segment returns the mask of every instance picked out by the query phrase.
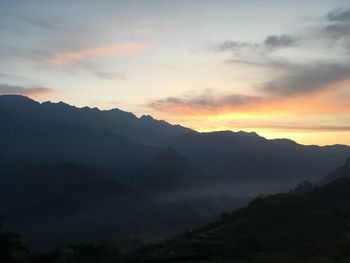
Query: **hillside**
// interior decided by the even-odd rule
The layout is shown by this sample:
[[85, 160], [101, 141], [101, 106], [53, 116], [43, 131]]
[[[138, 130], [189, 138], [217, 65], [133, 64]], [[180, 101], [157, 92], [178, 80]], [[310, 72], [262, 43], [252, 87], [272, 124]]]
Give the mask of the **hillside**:
[[331, 172], [325, 177], [321, 180], [321, 184], [325, 184], [330, 182], [337, 178], [346, 177], [350, 177], [350, 157], [348, 157], [344, 165], [341, 166], [336, 169], [335, 171]]
[[[298, 262], [324, 262], [311, 260], [318, 258], [335, 256], [336, 251], [341, 251], [350, 244], [348, 238], [350, 214], [350, 177], [339, 177], [329, 183], [299, 195], [293, 194], [276, 194], [265, 197], [256, 198], [247, 207], [228, 213], [222, 214], [221, 219], [196, 230], [188, 232], [162, 244], [146, 247], [138, 253], [137, 257], [142, 261], [164, 262], [161, 260], [168, 260], [168, 262], [194, 262], [201, 259], [206, 261], [212, 259], [239, 259], [243, 262], [273, 262], [290, 262], [287, 257], [301, 257]], [[342, 255], [338, 254], [338, 258], [344, 255], [344, 261], [338, 262], [346, 262], [346, 254]], [[263, 259], [267, 261], [259, 261], [258, 258]], [[328, 250], [321, 251], [322, 247]], [[341, 170], [336, 170], [335, 174]]]

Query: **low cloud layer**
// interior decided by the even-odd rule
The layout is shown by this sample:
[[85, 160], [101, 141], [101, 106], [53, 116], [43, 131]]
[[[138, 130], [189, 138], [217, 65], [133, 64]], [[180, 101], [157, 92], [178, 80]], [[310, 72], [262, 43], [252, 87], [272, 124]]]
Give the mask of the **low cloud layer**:
[[193, 113], [197, 112], [200, 114], [204, 111], [211, 112], [215, 112], [222, 111], [223, 108], [239, 108], [264, 102], [265, 98], [257, 96], [251, 96], [236, 94], [220, 94], [215, 92], [211, 90], [207, 90], [199, 94], [186, 94], [180, 97], [169, 97], [164, 99], [158, 100], [152, 102], [147, 105], [148, 107], [158, 111], [178, 113], [183, 112]]
[[4, 84], [0, 84], [0, 95], [18, 95], [31, 96], [38, 97], [47, 95], [51, 95], [55, 93], [55, 90], [49, 88], [41, 87], [33, 87], [29, 88], [15, 85]]

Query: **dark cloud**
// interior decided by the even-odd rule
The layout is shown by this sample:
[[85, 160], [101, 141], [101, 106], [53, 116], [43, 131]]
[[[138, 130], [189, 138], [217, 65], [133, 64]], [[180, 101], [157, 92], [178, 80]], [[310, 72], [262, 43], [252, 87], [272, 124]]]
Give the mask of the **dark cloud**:
[[338, 9], [328, 13], [327, 15], [327, 19], [331, 21], [342, 22], [346, 21], [349, 22], [350, 20], [350, 10], [348, 10]]
[[346, 37], [346, 38], [350, 36], [350, 23], [336, 23], [338, 24], [333, 24], [322, 27], [320, 31], [321, 31], [321, 35], [320, 37], [326, 38], [330, 38], [330, 40], [339, 39]]
[[323, 89], [328, 87], [330, 85], [350, 78], [350, 64], [346, 64], [342, 65], [338, 64], [321, 64], [299, 65], [295, 65], [289, 64], [289, 70], [283, 75], [273, 80], [267, 82], [262, 85], [261, 89], [268, 92], [273, 94], [284, 95], [291, 95], [305, 93], [316, 92]]
[[[289, 34], [273, 35], [267, 36], [263, 42], [259, 43], [254, 43], [235, 41], [226, 41], [217, 46], [219, 51], [233, 51], [230, 58], [225, 61], [228, 63], [234, 63], [249, 66], [258, 67], [270, 73], [271, 78], [257, 87], [261, 91], [267, 92], [269, 95], [276, 94], [280, 96], [316, 92], [331, 86], [333, 84], [350, 78], [350, 64], [349, 60], [350, 48], [350, 10], [343, 10], [339, 9], [328, 13], [323, 17], [323, 21], [318, 26], [306, 27], [296, 32]], [[288, 54], [284, 57], [278, 57], [274, 51], [282, 48], [293, 48], [295, 53], [300, 51], [300, 58], [306, 53], [312, 54], [311, 59], [295, 64], [288, 56]], [[312, 57], [316, 52], [320, 52], [320, 58], [322, 58], [322, 62]]]
[[265, 39], [264, 43], [267, 48], [271, 48], [271, 49], [287, 47], [294, 45], [296, 41], [296, 38], [293, 36], [285, 34], [281, 35], [273, 35], [269, 36]]
[[248, 47], [249, 48], [256, 47], [260, 46], [257, 44], [248, 42], [230, 41], [225, 41], [217, 46], [217, 50], [222, 51], [228, 51], [237, 50]]
[[0, 84], [0, 95], [28, 95], [26, 96], [35, 95], [40, 95], [51, 94], [55, 92], [53, 89], [51, 89], [43, 87], [38, 87], [26, 88], [21, 86], [5, 84]]
[[169, 97], [165, 99], [155, 101], [148, 104], [147, 106], [154, 109], [159, 110], [165, 110], [170, 109], [173, 107], [184, 107], [192, 109], [205, 110], [215, 110], [220, 109], [226, 107], [238, 107], [256, 103], [263, 102], [265, 98], [257, 96], [252, 96], [236, 94], [217, 94], [211, 90], [207, 90], [200, 94], [191, 94], [181, 97]]
[[266, 37], [265, 41], [262, 43], [247, 42], [239, 41], [225, 41], [218, 45], [216, 49], [221, 52], [228, 51], [239, 51], [243, 49], [255, 49], [255, 50], [259, 49], [267, 52], [273, 50], [271, 49], [283, 48], [287, 47], [292, 46], [297, 42], [297, 38], [296, 37], [291, 35], [284, 34], [282, 35], [273, 35]]

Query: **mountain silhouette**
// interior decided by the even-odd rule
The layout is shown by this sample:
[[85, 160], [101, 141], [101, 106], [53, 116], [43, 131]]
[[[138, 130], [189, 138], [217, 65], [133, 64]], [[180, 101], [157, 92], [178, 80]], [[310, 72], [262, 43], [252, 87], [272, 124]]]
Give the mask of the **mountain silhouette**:
[[275, 193], [303, 180], [319, 181], [322, 176], [336, 169], [347, 158], [350, 147], [339, 145], [321, 147], [300, 145], [290, 140], [268, 140], [254, 133], [236, 132], [222, 132], [200, 133], [187, 128], [155, 120], [149, 116], [138, 118], [132, 114], [115, 109], [104, 111], [94, 108], [79, 108], [62, 103], [40, 103], [22, 96], [0, 96], [0, 211], [4, 216], [8, 226], [22, 235], [28, 246], [38, 249], [47, 249], [57, 245], [65, 245], [82, 240], [89, 242], [125, 242], [135, 237], [150, 241], [167, 237], [175, 233], [207, 223], [223, 210], [239, 208], [246, 204], [255, 196], [262, 193]]
[[263, 181], [271, 180], [275, 181], [286, 180], [298, 181], [307, 179], [310, 180], [317, 180], [319, 176], [327, 172], [335, 169], [342, 164], [349, 153], [349, 147], [343, 145], [323, 146], [325, 147], [300, 145], [291, 140], [283, 139], [278, 139], [268, 140], [254, 133], [222, 131], [220, 132], [198, 133], [188, 133], [172, 138], [164, 143], [167, 147], [171, 147], [218, 180], [240, 181], [244, 180]]
[[0, 110], [9, 113], [32, 120], [39, 121], [54, 121], [57, 123], [107, 131], [117, 135], [125, 135], [131, 140], [141, 143], [155, 145], [165, 140], [174, 136], [189, 132], [195, 132], [190, 129], [177, 125], [172, 125], [164, 121], [159, 121], [154, 119], [150, 116], [142, 116], [140, 119], [131, 113], [122, 111], [118, 109], [102, 110], [87, 107], [81, 108], [74, 107], [62, 102], [56, 103], [49, 102], [39, 103], [24, 96], [10, 95], [4, 95], [0, 97]]

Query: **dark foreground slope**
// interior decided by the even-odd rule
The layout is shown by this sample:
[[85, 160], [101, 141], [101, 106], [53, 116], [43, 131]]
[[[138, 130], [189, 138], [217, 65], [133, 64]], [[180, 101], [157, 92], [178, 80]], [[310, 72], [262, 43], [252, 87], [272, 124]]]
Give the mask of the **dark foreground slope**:
[[114, 247], [89, 244], [76, 245], [64, 250], [57, 249], [49, 253], [30, 254], [24, 250], [16, 234], [0, 232], [0, 259], [7, 259], [3, 262], [43, 262], [47, 263], [62, 262], [161, 262], [224, 262], [286, 263], [299, 262], [303, 263], [330, 262], [348, 263], [350, 259], [349, 221], [350, 217], [350, 178], [348, 169], [347, 177], [340, 177], [329, 183], [311, 190], [302, 194], [292, 191], [288, 194], [278, 194], [257, 198], [246, 207], [230, 213], [223, 213], [221, 219], [196, 230], [187, 232], [161, 244], [145, 246], [134, 253], [127, 255], [121, 254], [119, 250]]
[[[4, 228], [19, 233], [26, 245], [34, 251], [46, 251], [58, 246], [68, 246], [75, 243], [94, 243], [116, 245], [127, 247], [136, 240], [138, 244], [143, 240], [147, 241], [159, 239], [171, 235], [188, 227], [194, 227], [207, 221], [208, 217], [200, 211], [200, 203], [205, 208], [209, 209], [208, 200], [194, 200], [190, 203], [185, 201], [178, 202], [163, 200], [168, 195], [155, 191], [143, 191], [132, 189], [104, 178], [97, 171], [83, 165], [74, 163], [50, 163], [14, 162], [0, 167], [0, 209], [5, 221]], [[219, 206], [209, 213], [218, 212]]]
[[[159, 245], [148, 245], [129, 255], [124, 255], [114, 247], [89, 244], [72, 246], [67, 250], [56, 250], [49, 253], [29, 254], [23, 253], [23, 249], [16, 235], [0, 232], [0, 240], [5, 246], [0, 251], [0, 257], [8, 255], [7, 251], [14, 251], [18, 261], [7, 261], [11, 262], [44, 262], [48, 263], [61, 262], [173, 262], [226, 262], [285, 263], [300, 262], [304, 263], [327, 262], [334, 262], [347, 263], [350, 259], [349, 221], [350, 217], [350, 170], [342, 169], [342, 174], [347, 177], [337, 177], [334, 181], [301, 194], [297, 194], [298, 191], [291, 191], [287, 194], [277, 194], [257, 198], [246, 207], [233, 212], [222, 214], [221, 219], [196, 230], [187, 232]], [[124, 188], [118, 191], [125, 192]]]
[[338, 177], [333, 181], [301, 195], [293, 194], [277, 194], [265, 197], [257, 198], [246, 207], [230, 213], [224, 213], [221, 219], [197, 230], [186, 233], [170, 241], [160, 245], [150, 246], [140, 251], [138, 256], [141, 261], [148, 261], [155, 262], [165, 260], [169, 262], [191, 262], [195, 260], [232, 259], [226, 262], [237, 262], [231, 260], [241, 260], [245, 262], [292, 262], [288, 257], [296, 259], [300, 262], [350, 262], [350, 253], [346, 254], [346, 248], [350, 248], [349, 236], [350, 204], [350, 168], [346, 173], [347, 177]]

